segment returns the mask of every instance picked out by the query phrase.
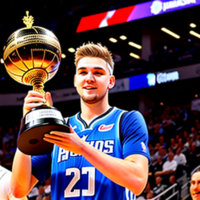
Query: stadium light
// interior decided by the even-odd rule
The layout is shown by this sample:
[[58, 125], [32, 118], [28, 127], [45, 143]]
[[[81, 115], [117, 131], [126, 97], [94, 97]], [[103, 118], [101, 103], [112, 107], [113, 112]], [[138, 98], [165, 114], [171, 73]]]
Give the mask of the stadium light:
[[175, 33], [164, 27], [162, 27], [161, 30], [166, 33], [177, 39], [178, 39], [181, 37]]
[[68, 51], [72, 53], [76, 52], [75, 51], [75, 49], [71, 47], [72, 48], [68, 48]]
[[109, 38], [109, 42], [110, 41], [114, 43], [117, 43], [117, 39], [113, 38]]
[[139, 49], [143, 48], [142, 47], [142, 46], [131, 41], [132, 42], [127, 43], [131, 46]]
[[126, 40], [128, 38], [124, 35], [121, 35], [119, 38], [122, 40]]
[[131, 52], [129, 55], [132, 57], [136, 58], [137, 59], [141, 58], [140, 57], [140, 56]]
[[196, 26], [196, 24], [192, 23], [190, 23], [190, 27], [193, 28], [197, 27]]
[[198, 38], [200, 38], [200, 34], [196, 32], [191, 30], [189, 33], [194, 36]]

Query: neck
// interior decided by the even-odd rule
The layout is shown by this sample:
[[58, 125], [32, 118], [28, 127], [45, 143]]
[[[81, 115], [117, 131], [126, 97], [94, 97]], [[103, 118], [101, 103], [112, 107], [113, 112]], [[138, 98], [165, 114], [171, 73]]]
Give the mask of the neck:
[[81, 116], [87, 123], [91, 121], [96, 117], [104, 113], [111, 107], [108, 103], [108, 101], [105, 97], [103, 100], [94, 104], [89, 104], [85, 103], [81, 98]]

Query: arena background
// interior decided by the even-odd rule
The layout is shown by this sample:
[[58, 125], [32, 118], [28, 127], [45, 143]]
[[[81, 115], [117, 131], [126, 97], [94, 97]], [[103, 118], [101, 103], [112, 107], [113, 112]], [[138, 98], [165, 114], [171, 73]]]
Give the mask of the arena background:
[[[74, 54], [67, 50], [71, 47], [76, 48], [84, 43], [88, 41], [99, 42], [108, 47], [113, 54], [119, 55], [122, 59], [115, 64], [115, 72], [116, 78], [122, 78], [152, 72], [157, 72], [178, 67], [191, 65], [200, 61], [199, 52], [199, 38], [189, 34], [190, 29], [200, 33], [199, 20], [199, 6], [189, 8], [128, 22], [91, 30], [76, 33], [76, 30], [82, 17], [105, 12], [146, 2], [142, 1], [121, 0], [117, 1], [112, 0], [95, 2], [87, 0], [85, 1], [67, 1], [63, 0], [57, 1], [29, 1], [1, 1], [0, 26], [0, 54], [3, 58], [3, 48], [9, 36], [18, 29], [25, 27], [22, 21], [22, 19], [27, 9], [34, 18], [34, 26], [41, 26], [50, 30], [56, 35], [60, 42], [62, 51], [66, 56], [61, 62], [60, 68], [54, 78], [45, 84], [45, 91], [73, 87], [74, 63]], [[171, 105], [190, 104], [193, 99], [195, 99], [195, 94], [199, 95], [199, 77], [184, 80], [172, 81], [152, 87], [120, 93], [114, 93], [110, 95], [110, 103], [125, 109], [139, 109], [139, 101], [148, 97], [149, 101], [158, 106], [162, 103]], [[25, 93], [33, 88], [30, 86], [22, 85], [12, 79], [5, 70], [4, 64], [0, 63], [0, 94], [19, 93]], [[21, 114], [21, 106], [10, 105], [8, 106], [1, 106], [1, 124], [14, 123]], [[55, 103], [54, 106], [63, 111], [63, 115], [70, 115], [79, 110], [79, 100], [77, 100]], [[180, 39], [177, 39], [160, 30], [163, 26], [180, 35]], [[141, 50], [128, 45], [129, 40], [142, 46]], [[129, 55], [130, 51], [140, 56], [140, 59], [133, 58]], [[115, 43], [108, 41], [110, 37], [116, 38], [119, 42]], [[127, 36], [127, 40], [118, 39], [121, 34]], [[195, 23], [197, 28], [191, 28], [189, 23]], [[141, 13], [146, 11], [140, 10]], [[141, 84], [136, 82], [133, 84]]]

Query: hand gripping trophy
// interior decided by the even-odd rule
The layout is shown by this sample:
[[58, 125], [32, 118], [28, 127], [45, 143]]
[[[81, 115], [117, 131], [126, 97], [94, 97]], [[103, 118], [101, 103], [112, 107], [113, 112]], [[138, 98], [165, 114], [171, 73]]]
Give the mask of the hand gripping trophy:
[[[61, 59], [61, 48], [58, 40], [52, 32], [44, 28], [36, 26], [32, 26], [33, 22], [33, 17], [29, 16], [29, 12], [27, 11], [23, 21], [26, 25], [26, 27], [18, 30], [10, 35], [4, 48], [3, 58], [5, 67], [9, 75], [16, 81], [26, 85], [32, 85], [34, 90], [39, 92], [44, 95], [44, 83], [52, 78], [58, 70]], [[51, 107], [45, 103], [41, 106], [34, 108], [22, 118], [21, 126], [19, 136], [17, 143], [18, 148], [24, 153], [30, 155], [39, 155], [49, 153], [53, 150], [53, 145], [43, 140], [44, 134], [54, 130], [69, 132], [69, 127], [65, 125], [65, 121], [60, 112], [55, 107]]]

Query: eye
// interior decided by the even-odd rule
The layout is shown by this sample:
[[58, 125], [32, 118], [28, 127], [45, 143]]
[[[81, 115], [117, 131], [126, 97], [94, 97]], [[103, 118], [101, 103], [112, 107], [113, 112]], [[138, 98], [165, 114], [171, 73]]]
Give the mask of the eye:
[[88, 73], [86, 71], [82, 71], [78, 73], [81, 75], [86, 75]]
[[98, 71], [94, 72], [94, 74], [98, 76], [104, 75], [103, 74], [103, 73]]

